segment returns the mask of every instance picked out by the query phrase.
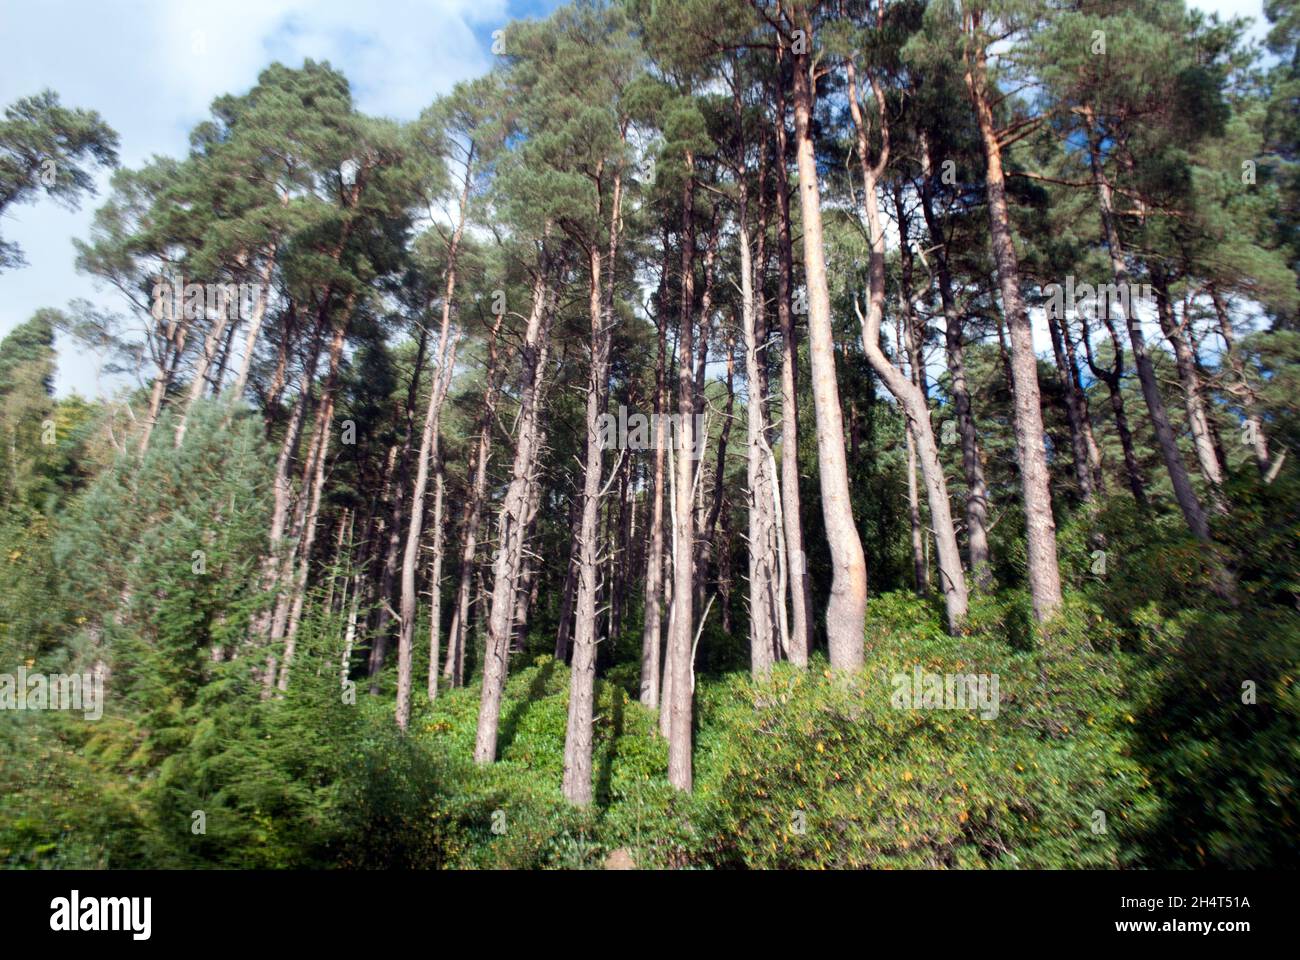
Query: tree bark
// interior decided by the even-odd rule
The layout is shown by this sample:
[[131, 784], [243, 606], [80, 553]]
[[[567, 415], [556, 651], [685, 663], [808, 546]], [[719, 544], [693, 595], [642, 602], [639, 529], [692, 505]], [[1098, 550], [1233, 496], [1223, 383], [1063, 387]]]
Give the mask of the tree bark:
[[1238, 398], [1247, 419], [1253, 423], [1252, 447], [1257, 467], [1262, 477], [1268, 475], [1271, 463], [1267, 437], [1262, 416], [1260, 412], [1258, 395], [1247, 373], [1246, 365], [1235, 345], [1235, 338], [1231, 321], [1224, 298], [1218, 288], [1211, 284], [1208, 290], [1224, 346], [1227, 362], [1238, 382], [1232, 391]]
[[668, 248], [666, 232], [663, 239], [664, 257], [657, 321], [658, 343], [654, 408], [655, 419], [653, 485], [651, 493], [650, 540], [644, 595], [644, 612], [639, 699], [642, 705], [651, 709], [658, 709], [660, 694], [660, 668], [662, 637], [661, 622], [662, 596], [665, 459], [666, 432], [665, 428], [666, 396], [667, 338], [666, 292], [668, 273]]
[[259, 276], [260, 288], [245, 340], [244, 352], [237, 375], [232, 388], [232, 397], [237, 400], [242, 397], [249, 378], [257, 344], [270, 300], [270, 288], [278, 246], [278, 237], [274, 237], [271, 242], [264, 256], [263, 268]]
[[693, 538], [695, 377], [692, 365], [694, 350], [694, 156], [687, 151], [682, 200], [681, 302], [678, 344], [678, 414], [675, 465], [673, 571], [673, 586], [668, 665], [671, 676], [667, 683], [669, 771], [669, 782], [675, 789], [690, 792], [693, 781], [692, 756], [692, 645], [694, 578]]
[[518, 583], [525, 545], [529, 488], [538, 454], [541, 379], [543, 375], [552, 309], [550, 289], [545, 273], [549, 266], [541, 262], [533, 286], [533, 300], [521, 351], [519, 383], [520, 409], [510, 483], [501, 506], [497, 523], [498, 545], [493, 564], [493, 590], [490, 604], [479, 715], [476, 735], [475, 758], [478, 763], [491, 763], [495, 758], [501, 698], [504, 692]]
[[1053, 616], [1063, 603], [1042, 419], [1036, 357], [1034, 353], [1031, 328], [1020, 289], [1019, 263], [1014, 245], [1006, 199], [1001, 149], [988, 98], [985, 54], [982, 49], [976, 53], [974, 63], [966, 63], [965, 81], [975, 109], [986, 161], [985, 176], [992, 246], [1010, 344], [1012, 376], [1014, 384], [1015, 428], [1025, 514], [1029, 588], [1035, 619], [1042, 624]]
[[[866, 315], [854, 304], [861, 324], [864, 351], [873, 370], [901, 405], [915, 447], [927, 493], [931, 524], [936, 542], [941, 586], [944, 594], [949, 632], [955, 633], [960, 630], [968, 611], [968, 594], [949, 503], [946, 482], [939, 459], [925, 396], [920, 386], [903, 375], [885, 355], [880, 344], [880, 332], [885, 300], [885, 236], [876, 191], [878, 180], [887, 165], [889, 156], [888, 128], [884, 123], [884, 96], [877, 83], [871, 82], [881, 109], [882, 149], [874, 167], [869, 160], [865, 121], [857, 102], [855, 68], [851, 59], [846, 63], [850, 107], [856, 130], [860, 169], [863, 179], [863, 205], [870, 235], [869, 289]], [[912, 343], [912, 334], [907, 332], [915, 375], [919, 375], [919, 347]], [[918, 571], [922, 583], [928, 566], [923, 557], [923, 569]], [[906, 244], [906, 231], [902, 226], [901, 241]]]
[[174, 447], [178, 449], [182, 446], [188, 424], [188, 420], [194, 406], [204, 393], [208, 371], [215, 358], [229, 320], [230, 304], [223, 296], [216, 317], [209, 318], [210, 326], [200, 355], [198, 359], [184, 404], [177, 418], [174, 436]]
[[601, 253], [593, 247], [589, 252], [592, 353], [590, 378], [586, 403], [586, 453], [581, 518], [577, 533], [579, 550], [577, 602], [562, 786], [565, 798], [574, 805], [585, 806], [591, 802], [591, 783], [594, 683], [598, 620], [596, 615], [599, 559], [598, 516], [600, 506], [603, 458], [599, 422], [608, 398], [609, 329], [601, 303]]
[[451, 316], [456, 284], [458, 255], [465, 225], [472, 174], [473, 148], [471, 143], [468, 153], [456, 226], [449, 242], [436, 371], [431, 384], [429, 401], [426, 409], [401, 572], [401, 591], [399, 633], [397, 698], [395, 716], [398, 728], [405, 731], [409, 720], [412, 680], [414, 635], [417, 604], [416, 568], [423, 531], [423, 513], [431, 456], [438, 442], [441, 412], [454, 370], [457, 337], [452, 334]]
[[[864, 631], [867, 590], [867, 570], [861, 541], [853, 519], [845, 453], [844, 431], [834, 359], [834, 345], [823, 242], [823, 234], [812, 127], [813, 97], [810, 55], [795, 53], [793, 91], [800, 201], [804, 228], [803, 246], [809, 308], [810, 353], [823, 515], [831, 555], [832, 581], [826, 617], [830, 664], [838, 670], [859, 670], [864, 663]], [[811, 25], [805, 13], [801, 23], [811, 37]]]
[[503, 317], [498, 315], [489, 339], [489, 346], [483, 410], [479, 422], [479, 433], [469, 503], [467, 507], [456, 608], [449, 633], [447, 657], [444, 666], [444, 676], [449, 678], [453, 686], [462, 686], [464, 675], [464, 655], [468, 634], [472, 581], [474, 575], [478, 530], [487, 493], [487, 463], [491, 455], [492, 425], [495, 420], [495, 408], [498, 384], [497, 369], [498, 352], [497, 337]]
[[1215, 448], [1207, 415], [1194, 351], [1185, 332], [1176, 321], [1168, 286], [1168, 278], [1160, 267], [1154, 265], [1150, 271], [1156, 299], [1157, 315], [1162, 331], [1174, 350], [1176, 365], [1183, 392], [1188, 425], [1201, 473], [1208, 487], [1211, 507], [1217, 514], [1226, 514], [1228, 510], [1222, 489], [1224, 477], [1222, 467]]
[[434, 497], [432, 558], [430, 568], [430, 649], [427, 679], [427, 694], [430, 702], [436, 701], [438, 692], [441, 626], [442, 572], [445, 552], [444, 507], [445, 487], [444, 470], [440, 452], [436, 446], [432, 453], [432, 459], [435, 466], [435, 493]]
[[1085, 503], [1093, 502], [1095, 493], [1093, 451], [1088, 442], [1088, 413], [1085, 400], [1065, 352], [1064, 340], [1060, 322], [1053, 305], [1046, 306], [1046, 317], [1053, 346], [1053, 352], [1063, 393], [1068, 424], [1070, 432], [1074, 467], [1081, 500]]
[[746, 378], [748, 558], [751, 672], [756, 677], [768, 673], [781, 654], [777, 625], [784, 598], [778, 591], [778, 546], [773, 505], [776, 497], [775, 476], [770, 472], [766, 438], [767, 377], [758, 357], [762, 337], [757, 329], [754, 288], [746, 205], [747, 198], [742, 184], [739, 214], [739, 236], [742, 312]]
[[582, 516], [579, 535], [580, 557], [576, 628], [566, 733], [562, 790], [569, 803], [586, 807], [592, 800], [592, 753], [597, 619], [596, 615], [598, 552], [596, 525], [602, 489], [603, 450], [598, 421], [607, 408], [609, 389], [609, 358], [614, 321], [613, 308], [622, 200], [621, 168], [616, 168], [613, 177], [607, 259], [609, 278], [607, 290], [601, 291], [601, 253], [593, 246], [589, 254], [591, 281], [590, 301], [592, 357], [586, 409], [587, 443]]
[[[1203, 507], [1192, 486], [1176, 442], [1139, 321], [1132, 308], [1123, 311], [1141, 387], [1152, 420], [1158, 443], [1179, 505], [1189, 528], [1198, 539], [1209, 540], [1208, 521]], [[1103, 234], [1109, 253], [1114, 284], [1119, 289], [1131, 289], [1128, 269], [1114, 214], [1112, 190], [1102, 168], [1099, 138], [1091, 111], [1086, 108], [1082, 112], [1086, 125], [1091, 174], [1097, 194]], [[1109, 321], [1114, 304], [1106, 303], [1101, 310]]]
[[948, 257], [949, 241], [935, 213], [932, 184], [933, 168], [928, 139], [923, 133], [920, 138], [922, 170], [922, 208], [935, 258], [937, 279], [945, 321], [945, 345], [947, 365], [951, 381], [951, 391], [962, 455], [963, 472], [967, 487], [966, 510], [968, 569], [977, 589], [988, 590], [993, 586], [988, 531], [989, 495], [972, 407], [965, 363], [963, 324], [954, 292]]
[[776, 83], [776, 171], [778, 270], [777, 310], [782, 339], [781, 394], [781, 496], [790, 600], [791, 641], [787, 656], [795, 666], [806, 666], [813, 644], [812, 608], [803, 538], [799, 484], [798, 406], [797, 377], [798, 348], [792, 301], [793, 289], [793, 255], [791, 239], [788, 170], [786, 162], [787, 140], [785, 123], [786, 109], [783, 78], [778, 75]]

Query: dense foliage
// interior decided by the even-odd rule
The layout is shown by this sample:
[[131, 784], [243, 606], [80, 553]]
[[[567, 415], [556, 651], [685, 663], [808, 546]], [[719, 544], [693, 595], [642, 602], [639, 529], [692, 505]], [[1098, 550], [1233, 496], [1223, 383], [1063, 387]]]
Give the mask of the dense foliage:
[[[0, 710], [0, 865], [13, 868], [1251, 868], [1300, 863], [1300, 300], [1297, 291], [1296, 3], [1271, 2], [1268, 55], [1244, 43], [1244, 24], [1188, 12], [1180, 2], [740, 3], [579, 2], [507, 29], [499, 64], [403, 124], [358, 112], [346, 78], [329, 64], [269, 65], [248, 92], [217, 98], [186, 154], [116, 171], [76, 265], [122, 293], [125, 316], [81, 302], [39, 312], [0, 341], [0, 675], [81, 673], [103, 681], [102, 717], [56, 709]], [[116, 135], [49, 93], [17, 102], [0, 123], [0, 208], [47, 193], [70, 203], [93, 182], [78, 163], [116, 164]], [[594, 440], [601, 413], [697, 416], [701, 457]], [[138, 382], [98, 397], [54, 396], [56, 336]], [[1138, 283], [1152, 295], [1127, 316], [1050, 307], [1052, 283]], [[865, 626], [844, 643], [842, 624], [847, 543], [864, 563]], [[919, 688], [928, 676], [978, 678], [977, 703], [929, 702]], [[787, 620], [807, 590], [807, 642]], [[0, 268], [21, 266], [19, 251], [0, 242]], [[175, 281], [184, 296], [160, 309], [159, 291]], [[828, 464], [843, 454], [843, 497]]]

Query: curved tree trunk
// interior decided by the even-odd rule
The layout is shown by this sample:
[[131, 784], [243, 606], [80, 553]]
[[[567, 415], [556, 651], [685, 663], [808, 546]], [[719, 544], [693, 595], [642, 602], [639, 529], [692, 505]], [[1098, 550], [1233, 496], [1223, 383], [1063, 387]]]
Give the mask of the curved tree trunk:
[[[1150, 414], [1160, 450], [1172, 483], [1175, 496], [1189, 528], [1198, 539], [1209, 540], [1209, 527], [1204, 509], [1192, 486], [1176, 442], [1139, 321], [1131, 308], [1123, 311], [1141, 387]], [[1091, 173], [1097, 194], [1104, 238], [1109, 252], [1115, 288], [1122, 290], [1130, 289], [1130, 278], [1114, 214], [1112, 191], [1102, 169], [1098, 137], [1090, 109], [1082, 112], [1086, 125]], [[1109, 321], [1114, 305], [1106, 304], [1103, 311]]]
[[1237, 384], [1229, 391], [1236, 395], [1247, 420], [1252, 424], [1253, 435], [1249, 439], [1253, 451], [1257, 468], [1262, 476], [1267, 476], [1270, 469], [1270, 456], [1267, 436], [1259, 407], [1258, 395], [1247, 373], [1246, 366], [1235, 346], [1235, 337], [1225, 301], [1221, 293], [1213, 284], [1208, 289], [1222, 339], [1228, 364], [1237, 379]]
[[1174, 350], [1176, 365], [1183, 392], [1187, 421], [1201, 473], [1209, 489], [1211, 507], [1220, 515], [1228, 512], [1222, 489], [1224, 477], [1222, 467], [1216, 451], [1206, 410], [1194, 350], [1185, 331], [1181, 329], [1176, 321], [1168, 287], [1168, 280], [1161, 268], [1155, 267], [1151, 270], [1152, 285], [1156, 296], [1157, 314], [1162, 331]]

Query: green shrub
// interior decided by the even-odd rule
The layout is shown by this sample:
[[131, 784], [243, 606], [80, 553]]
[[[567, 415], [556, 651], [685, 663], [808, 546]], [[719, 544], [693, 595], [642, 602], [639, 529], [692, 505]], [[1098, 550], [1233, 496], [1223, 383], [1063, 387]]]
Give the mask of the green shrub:
[[[699, 790], [712, 815], [704, 845], [707, 861], [723, 866], [774, 867], [1112, 867], [1126, 864], [1125, 841], [1151, 814], [1151, 797], [1143, 772], [1131, 756], [1132, 724], [1117, 663], [1083, 648], [1017, 653], [981, 637], [944, 637], [930, 607], [901, 594], [874, 602], [868, 620], [890, 624], [910, 607], [913, 626], [904, 632], [885, 626], [872, 631], [865, 673], [851, 678], [833, 675], [820, 663], [806, 674], [784, 666], [762, 681], [734, 677], [703, 697]], [[996, 720], [963, 711], [898, 709], [890, 704], [895, 674], [910, 674], [916, 665], [929, 672], [998, 674], [1001, 703]], [[1105, 814], [1105, 833], [1094, 832], [1095, 810]]]

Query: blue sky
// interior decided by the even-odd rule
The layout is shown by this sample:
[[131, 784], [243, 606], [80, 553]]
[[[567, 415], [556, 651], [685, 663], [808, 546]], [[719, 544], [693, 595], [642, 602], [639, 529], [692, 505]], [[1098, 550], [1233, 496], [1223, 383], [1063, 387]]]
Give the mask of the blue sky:
[[[0, 106], [48, 87], [58, 92], [66, 105], [95, 109], [121, 134], [121, 162], [134, 167], [153, 154], [183, 155], [189, 130], [206, 115], [209, 102], [220, 94], [248, 90], [263, 66], [275, 60], [297, 65], [307, 58], [327, 60], [348, 75], [361, 111], [408, 120], [459, 80], [484, 72], [491, 63], [491, 33], [517, 17], [540, 16], [559, 5], [559, 0], [176, 0], [0, 0], [0, 35], [4, 48], [4, 65], [0, 72]], [[42, 306], [62, 306], [80, 296], [121, 311], [119, 295], [74, 270], [72, 239], [88, 237], [92, 212], [104, 193], [103, 189], [74, 212], [44, 200], [33, 205], [11, 206], [0, 225], [0, 236], [21, 246], [29, 266], [0, 274], [0, 337]], [[57, 391], [96, 394], [93, 361], [61, 342]], [[1262, 21], [1261, 0], [1199, 0], [1194, 5], [1226, 15], [1248, 15]]]

